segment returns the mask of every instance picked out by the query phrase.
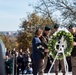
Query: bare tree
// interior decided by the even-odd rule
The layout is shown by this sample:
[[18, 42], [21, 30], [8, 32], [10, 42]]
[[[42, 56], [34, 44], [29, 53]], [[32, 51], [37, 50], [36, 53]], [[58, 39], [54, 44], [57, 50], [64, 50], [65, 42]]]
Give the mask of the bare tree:
[[55, 12], [59, 11], [60, 12], [60, 16], [59, 20], [56, 15], [55, 17], [56, 18], [51, 20], [54, 20], [56, 19], [61, 21], [57, 21], [55, 22], [60, 22], [61, 24], [66, 25], [73, 23], [76, 23], [76, 0], [39, 0], [39, 1], [35, 7], [35, 11], [42, 14], [47, 16], [51, 19], [52, 18], [52, 14], [54, 14], [52, 13], [59, 14]]

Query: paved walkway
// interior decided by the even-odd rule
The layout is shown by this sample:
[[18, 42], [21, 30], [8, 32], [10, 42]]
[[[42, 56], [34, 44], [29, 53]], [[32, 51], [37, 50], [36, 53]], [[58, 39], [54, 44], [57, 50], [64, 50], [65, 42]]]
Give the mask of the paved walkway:
[[[50, 74], [45, 73], [44, 75], [55, 75], [55, 73], [48, 73]], [[70, 72], [66, 75], [72, 75], [72, 73]], [[26, 75], [34, 75], [32, 74], [23, 74]], [[57, 74], [60, 75], [64, 75], [61, 73]], [[22, 75], [21, 73], [20, 75]]]

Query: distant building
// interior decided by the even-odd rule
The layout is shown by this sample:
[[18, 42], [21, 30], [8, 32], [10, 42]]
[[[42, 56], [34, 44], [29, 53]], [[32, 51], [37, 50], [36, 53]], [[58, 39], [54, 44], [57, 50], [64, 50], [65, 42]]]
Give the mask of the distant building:
[[1, 34], [4, 35], [13, 36], [17, 36], [18, 34], [18, 32], [16, 31], [0, 31]]

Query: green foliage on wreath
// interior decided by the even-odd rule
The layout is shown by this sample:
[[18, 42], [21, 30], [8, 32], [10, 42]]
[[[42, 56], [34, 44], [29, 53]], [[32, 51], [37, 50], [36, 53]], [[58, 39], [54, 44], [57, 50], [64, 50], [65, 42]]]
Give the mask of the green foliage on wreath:
[[[55, 35], [53, 35], [51, 40], [49, 41], [48, 45], [49, 51], [50, 49], [50, 53], [54, 59], [57, 53], [57, 52], [56, 48], [55, 50], [56, 42], [60, 40], [62, 36], [64, 36], [64, 40], [66, 40], [67, 46], [67, 47], [64, 51], [66, 58], [68, 55], [69, 57], [72, 51], [73, 45], [72, 47], [73, 40], [73, 36], [70, 32], [62, 31], [64, 30], [60, 31]], [[57, 59], [61, 59], [59, 60], [63, 59], [63, 55], [60, 53], [57, 58]]]

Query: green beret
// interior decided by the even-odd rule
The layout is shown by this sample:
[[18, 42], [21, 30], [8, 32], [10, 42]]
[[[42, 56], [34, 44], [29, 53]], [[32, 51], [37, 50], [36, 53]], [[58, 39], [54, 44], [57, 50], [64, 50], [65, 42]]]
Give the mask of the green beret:
[[45, 26], [45, 31], [49, 31], [51, 29], [50, 26]]
[[68, 28], [71, 29], [73, 28], [73, 25], [71, 23]]
[[55, 23], [54, 28], [59, 28], [59, 26], [60, 25], [56, 24]]

